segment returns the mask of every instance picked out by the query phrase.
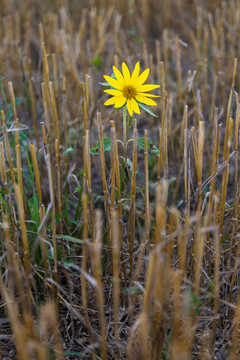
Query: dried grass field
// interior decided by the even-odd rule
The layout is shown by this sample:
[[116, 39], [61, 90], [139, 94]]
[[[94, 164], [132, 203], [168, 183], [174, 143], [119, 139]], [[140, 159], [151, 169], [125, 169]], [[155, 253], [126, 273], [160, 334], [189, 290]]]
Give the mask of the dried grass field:
[[0, 0], [0, 359], [37, 360], [111, 359], [146, 360], [240, 360], [240, 189], [239, 185], [240, 59], [240, 1], [234, 0]]

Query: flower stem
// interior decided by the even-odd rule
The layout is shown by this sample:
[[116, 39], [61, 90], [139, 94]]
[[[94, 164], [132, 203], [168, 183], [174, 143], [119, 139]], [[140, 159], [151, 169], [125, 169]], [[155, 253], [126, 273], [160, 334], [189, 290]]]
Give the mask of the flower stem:
[[123, 147], [124, 151], [125, 167], [127, 172], [127, 176], [129, 180], [130, 178], [130, 174], [127, 162], [127, 108], [125, 105], [123, 108]]
[[127, 136], [126, 126], [127, 110], [125, 105], [123, 108], [123, 137], [124, 149], [126, 148]]

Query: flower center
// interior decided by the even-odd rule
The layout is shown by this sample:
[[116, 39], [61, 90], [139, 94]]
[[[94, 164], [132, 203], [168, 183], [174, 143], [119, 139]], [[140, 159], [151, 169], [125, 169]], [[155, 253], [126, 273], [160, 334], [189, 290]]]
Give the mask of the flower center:
[[134, 87], [130, 86], [125, 86], [127, 87], [124, 87], [122, 91], [123, 91], [123, 96], [128, 99], [131, 99], [135, 97], [136, 95], [136, 91]]

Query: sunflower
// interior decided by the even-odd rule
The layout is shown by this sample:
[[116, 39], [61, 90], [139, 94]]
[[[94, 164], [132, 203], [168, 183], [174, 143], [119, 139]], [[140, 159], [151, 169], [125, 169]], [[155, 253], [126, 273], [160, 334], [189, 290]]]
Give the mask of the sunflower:
[[152, 90], [160, 87], [159, 85], [147, 84], [143, 85], [147, 78], [149, 74], [149, 69], [147, 69], [139, 75], [140, 71], [140, 66], [139, 62], [137, 62], [131, 76], [127, 66], [123, 61], [122, 66], [122, 73], [113, 65], [113, 70], [115, 78], [105, 75], [103, 76], [107, 82], [112, 88], [103, 91], [113, 96], [103, 104], [107, 106], [114, 105], [116, 109], [121, 108], [126, 105], [130, 116], [132, 116], [134, 112], [140, 115], [140, 110], [141, 104], [152, 106], [156, 106], [158, 104], [153, 100], [149, 97], [160, 97], [155, 95], [146, 93]]

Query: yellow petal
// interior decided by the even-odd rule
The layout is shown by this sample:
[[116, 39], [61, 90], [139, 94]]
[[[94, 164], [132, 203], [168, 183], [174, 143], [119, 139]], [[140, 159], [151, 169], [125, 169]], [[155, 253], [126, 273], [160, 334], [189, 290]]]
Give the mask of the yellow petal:
[[123, 86], [116, 80], [109, 76], [105, 75], [104, 76], [105, 80], [114, 88], [119, 90], [123, 90], [122, 89]]
[[136, 87], [138, 87], [143, 84], [146, 80], [149, 74], [149, 69], [147, 69], [137, 78], [136, 83]]
[[138, 92], [137, 95], [140, 95], [148, 97], [156, 97], [154, 98], [158, 97], [158, 98], [162, 96], [159, 96], [151, 94]]
[[113, 89], [108, 89], [103, 91], [111, 95], [118, 96], [122, 96], [122, 91]]
[[137, 87], [136, 91], [139, 92], [147, 92], [160, 87], [160, 85], [145, 84], [147, 85], [142, 85]]
[[119, 97], [115, 104], [115, 108], [121, 108], [126, 102], [126, 98], [124, 96], [120, 96], [122, 97]]
[[140, 64], [141, 63], [137, 62], [133, 71], [130, 82], [131, 85], [134, 85], [139, 75], [140, 69]]
[[138, 101], [144, 104], [152, 106], [156, 106], [157, 104], [156, 102], [151, 99], [148, 98], [142, 95], [136, 95], [135, 97], [137, 101]]
[[130, 115], [131, 117], [133, 114], [133, 110], [131, 104], [131, 100], [128, 99], [127, 102], [127, 108]]
[[118, 82], [123, 86], [125, 86], [125, 81], [123, 76], [121, 72], [114, 66], [113, 65], [113, 69], [114, 75], [115, 75]]
[[106, 106], [113, 105], [117, 102], [119, 97], [118, 97], [115, 96], [111, 98], [107, 100], [104, 104]]
[[128, 68], [126, 64], [123, 62], [122, 64], [122, 68], [123, 76], [125, 80], [126, 85], [128, 86], [130, 82], [130, 73]]
[[132, 108], [135, 113], [140, 114], [140, 110], [137, 102], [134, 98], [132, 99], [131, 100], [131, 104]]

